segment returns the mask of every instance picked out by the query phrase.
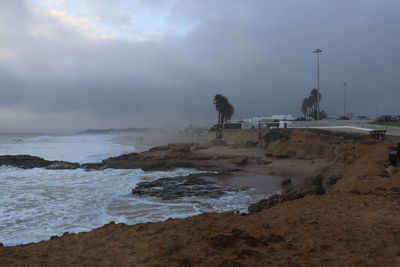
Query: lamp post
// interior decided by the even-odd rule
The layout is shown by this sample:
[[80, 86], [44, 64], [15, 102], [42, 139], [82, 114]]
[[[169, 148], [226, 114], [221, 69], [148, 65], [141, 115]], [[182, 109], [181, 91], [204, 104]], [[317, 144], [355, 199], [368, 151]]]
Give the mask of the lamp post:
[[320, 120], [320, 78], [319, 61], [319, 54], [323, 51], [318, 48], [312, 52], [317, 54], [317, 120]]
[[252, 101], [250, 98], [249, 103], [249, 116], [251, 123], [252, 121]]
[[347, 84], [346, 81], [343, 85], [344, 91], [344, 116], [346, 116], [346, 90]]

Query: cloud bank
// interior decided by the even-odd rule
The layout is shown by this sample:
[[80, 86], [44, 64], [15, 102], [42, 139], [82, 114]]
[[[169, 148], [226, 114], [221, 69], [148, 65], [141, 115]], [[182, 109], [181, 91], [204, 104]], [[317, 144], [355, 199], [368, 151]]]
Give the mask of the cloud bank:
[[371, 116], [388, 113], [399, 113], [400, 90], [399, 86], [400, 56], [396, 49], [400, 46], [398, 31], [400, 4], [396, 1], [319, 1], [315, 0], [229, 1], [187, 1], [182, 0], [168, 1], [96, 1], [92, 0], [76, 1], [45, 0], [41, 1], [0, 0], [0, 131], [62, 131], [89, 128], [157, 126], [212, 122], [216, 117], [211, 101], [215, 93], [227, 95], [236, 109], [234, 118], [238, 119], [250, 116], [248, 101], [252, 100], [252, 115], [290, 114], [299, 115], [302, 100], [316, 84], [316, 56], [311, 52], [316, 48], [321, 48], [321, 107], [329, 113], [340, 115], [343, 109], [343, 83], [348, 82], [348, 111]]

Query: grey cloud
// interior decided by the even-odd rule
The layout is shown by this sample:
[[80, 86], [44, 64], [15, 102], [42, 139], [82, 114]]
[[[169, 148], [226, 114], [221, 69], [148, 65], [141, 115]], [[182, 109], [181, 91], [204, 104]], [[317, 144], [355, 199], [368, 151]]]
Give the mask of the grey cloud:
[[[87, 38], [77, 31], [43, 14], [36, 13], [32, 6], [23, 1], [1, 1], [0, 22], [0, 84], [1, 92], [0, 105], [16, 112], [23, 109], [37, 115], [32, 122], [39, 128], [52, 130], [103, 127], [123, 127], [176, 124], [180, 125], [196, 121], [213, 121], [215, 115], [211, 101], [214, 94], [222, 93], [228, 96], [236, 108], [235, 119], [248, 116], [248, 99], [253, 101], [253, 115], [267, 115], [275, 113], [286, 113], [298, 115], [301, 101], [316, 84], [316, 59], [312, 51], [318, 47], [322, 49], [321, 60], [321, 92], [323, 96], [322, 108], [332, 114], [340, 114], [342, 110], [342, 82], [348, 81], [350, 109], [359, 114], [375, 115], [377, 105], [379, 113], [398, 113], [399, 85], [398, 77], [400, 55], [395, 51], [400, 44], [397, 28], [400, 22], [398, 16], [400, 5], [389, 1], [225, 1], [182, 1], [170, 5], [168, 19], [173, 23], [194, 23], [195, 27], [185, 36], [168, 35], [156, 40], [140, 41], [116, 39], [107, 40]], [[118, 10], [126, 5], [128, 1], [92, 1], [93, 8], [96, 2], [106, 18], [122, 25], [130, 17], [119, 17]], [[156, 11], [166, 8], [164, 0], [150, 6], [147, 1], [138, 2]], [[10, 122], [0, 116], [0, 120], [5, 130], [18, 128], [15, 121]], [[49, 35], [34, 34], [33, 29], [45, 29]]]

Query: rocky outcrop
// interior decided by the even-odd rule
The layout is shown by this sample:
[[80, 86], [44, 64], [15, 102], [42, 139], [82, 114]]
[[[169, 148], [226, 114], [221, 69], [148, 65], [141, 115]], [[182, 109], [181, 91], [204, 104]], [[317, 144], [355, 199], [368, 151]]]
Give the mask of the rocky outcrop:
[[55, 163], [54, 162], [46, 160], [42, 158], [36, 156], [24, 155], [3, 155], [5, 156], [0, 156], [0, 165], [4, 165], [22, 168], [24, 169], [28, 169], [38, 167], [45, 167], [53, 163]]
[[273, 195], [252, 205], [247, 209], [251, 212], [256, 212], [270, 208], [282, 202], [298, 199], [311, 194], [323, 194], [329, 192], [345, 174], [347, 167], [354, 162], [366, 152], [364, 145], [373, 145], [377, 143], [371, 140], [366, 136], [358, 134], [338, 133], [319, 130], [279, 130], [272, 131], [263, 137], [263, 145], [267, 152], [267, 155], [278, 157], [293, 157], [303, 159], [319, 159], [324, 158], [332, 161], [332, 164], [319, 169], [315, 175], [306, 179], [303, 185], [295, 187], [292, 186], [290, 179], [284, 180], [281, 185], [283, 189], [282, 193]]
[[347, 167], [347, 164], [343, 163], [338, 163], [328, 166], [324, 167], [317, 171], [317, 173], [315, 176], [307, 178], [305, 181], [306, 184], [315, 185], [321, 187], [321, 188], [324, 192], [328, 192], [344, 175], [345, 171]]
[[327, 192], [342, 178], [347, 167], [347, 164], [343, 163], [339, 164], [333, 164], [329, 166], [324, 167], [318, 170], [315, 176], [310, 177], [305, 180], [303, 185], [293, 187], [291, 179], [286, 179], [282, 181], [281, 185], [283, 189], [281, 193], [273, 195], [256, 203], [249, 206], [248, 208], [249, 212], [258, 212], [264, 209], [267, 209], [279, 204], [280, 203], [293, 200], [302, 198], [307, 195], [323, 194]]
[[91, 163], [83, 164], [82, 167], [88, 170], [101, 170], [106, 168], [125, 169], [141, 169], [147, 171], [163, 171], [178, 168], [188, 168], [209, 169], [214, 167], [210, 165], [211, 155], [192, 154], [190, 150], [191, 144], [181, 143], [177, 144], [169, 144], [166, 146], [155, 147], [147, 151], [140, 153], [130, 153], [106, 159], [99, 163]]
[[60, 169], [75, 169], [80, 167], [80, 163], [73, 163], [61, 161], [52, 161], [46, 160], [40, 157], [28, 155], [4, 155], [0, 157], [0, 166], [3, 165], [11, 166], [26, 169], [37, 168], [41, 168], [45, 167], [45, 168], [53, 170]]
[[228, 192], [243, 190], [222, 185], [215, 180], [211, 180], [208, 176], [213, 176], [217, 174], [213, 173], [203, 173], [201, 174], [194, 174], [186, 176], [162, 178], [149, 182], [141, 182], [132, 190], [132, 194], [140, 196], [148, 196], [157, 197], [166, 200], [177, 199], [185, 197], [205, 197], [216, 198], [221, 196]]
[[147, 171], [159, 170], [157, 171], [171, 170], [177, 168], [192, 168], [205, 169], [209, 170], [215, 168], [211, 162], [212, 156], [208, 155], [196, 154], [191, 153], [190, 148], [191, 144], [181, 143], [183, 144], [169, 144], [166, 146], [153, 148], [148, 151], [140, 153], [129, 153], [115, 157], [111, 157], [96, 163], [88, 163], [82, 164], [63, 161], [50, 161], [39, 157], [27, 155], [12, 155], [0, 156], [0, 165], [6, 165], [18, 167], [26, 169], [38, 167], [44, 167], [49, 170], [64, 169], [70, 169], [83, 168], [87, 170], [102, 170], [107, 168], [124, 169], [141, 169]]
[[189, 159], [189, 155], [185, 152], [181, 152], [175, 153], [168, 149], [169, 154], [165, 153], [161, 156], [156, 153], [134, 153], [126, 154], [116, 157], [112, 157], [102, 161], [101, 163], [90, 164], [86, 164], [83, 166], [87, 169], [103, 169], [107, 168], [124, 169], [141, 169], [146, 171], [155, 170], [161, 171], [165, 170], [169, 170], [177, 168], [193, 168], [197, 165], [193, 161]]
[[258, 202], [249, 206], [247, 210], [251, 213], [258, 212], [270, 208], [279, 204], [287, 201], [291, 201], [302, 198], [307, 195], [323, 194], [323, 191], [321, 187], [316, 185], [303, 185], [289, 189], [288, 189], [279, 194], [275, 194], [266, 199], [261, 200]]

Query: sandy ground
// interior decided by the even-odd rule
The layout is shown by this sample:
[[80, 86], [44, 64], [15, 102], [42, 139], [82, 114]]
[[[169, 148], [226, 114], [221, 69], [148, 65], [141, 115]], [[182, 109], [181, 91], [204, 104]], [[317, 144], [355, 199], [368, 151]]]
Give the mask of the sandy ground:
[[[198, 150], [194, 153], [210, 155], [221, 159], [232, 157], [247, 157], [248, 160], [242, 171], [236, 173], [230, 177], [224, 177], [219, 180], [225, 184], [237, 187], [248, 187], [256, 189], [257, 192], [269, 195], [273, 194], [281, 190], [281, 182], [285, 179], [291, 179], [294, 186], [295, 185], [303, 184], [304, 179], [315, 174], [318, 169], [332, 163], [323, 159], [308, 160], [304, 160], [292, 158], [278, 158], [265, 156], [265, 150], [259, 147], [251, 148], [233, 148], [226, 146], [215, 146], [208, 148]], [[257, 164], [257, 159], [262, 159], [265, 164]]]

